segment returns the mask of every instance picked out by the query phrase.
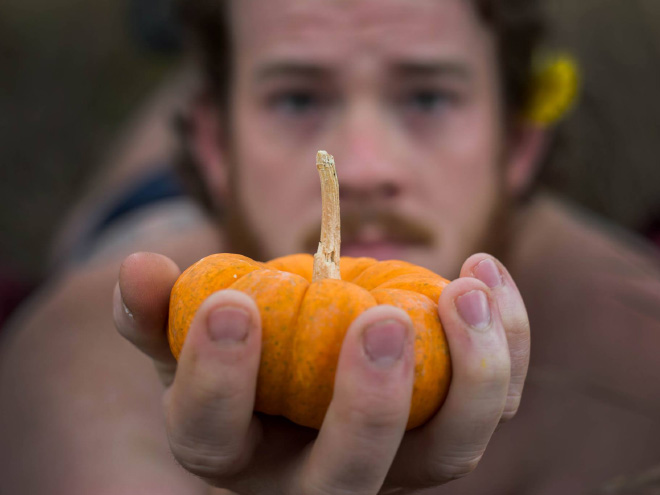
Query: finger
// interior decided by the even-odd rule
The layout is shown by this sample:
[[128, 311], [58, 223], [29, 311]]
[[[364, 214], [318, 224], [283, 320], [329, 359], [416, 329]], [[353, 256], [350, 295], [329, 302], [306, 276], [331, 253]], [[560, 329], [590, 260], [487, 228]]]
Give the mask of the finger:
[[363, 313], [351, 325], [344, 340], [338, 364], [332, 400], [319, 433], [301, 472], [298, 492], [309, 494], [375, 494], [379, 492], [403, 436], [410, 411], [414, 374], [413, 333], [411, 320], [403, 310], [389, 306], [378, 306]]
[[119, 280], [115, 288], [113, 306], [115, 324], [120, 334], [153, 360], [162, 382], [167, 386], [171, 383], [176, 369], [176, 361], [171, 352], [167, 341], [166, 330], [169, 308], [170, 291], [181, 272], [176, 264], [167, 257], [153, 253], [135, 253], [127, 258], [122, 264], [119, 275]]
[[[447, 285], [440, 297], [438, 309], [447, 338], [452, 359], [452, 382], [445, 402], [436, 416], [427, 424], [410, 432], [404, 440], [397, 456], [392, 477], [402, 482], [422, 485], [443, 483], [463, 476], [475, 469], [500, 419], [506, 401], [510, 372], [510, 361], [506, 339], [497, 306], [487, 286], [479, 280], [472, 278], [460, 278]], [[426, 456], [424, 462], [418, 462], [420, 451]]]
[[165, 396], [166, 421], [172, 452], [181, 465], [193, 473], [211, 481], [221, 479], [241, 470], [249, 460], [256, 438], [257, 424], [253, 422], [253, 410], [261, 348], [261, 320], [256, 304], [248, 295], [237, 291], [225, 290], [211, 295], [200, 307], [192, 323], [182, 350], [175, 379]]
[[513, 418], [518, 410], [529, 365], [530, 347], [530, 326], [524, 302], [518, 289], [510, 274], [500, 262], [488, 254], [476, 254], [469, 258], [462, 267], [461, 277], [476, 277], [488, 285], [497, 304], [508, 341], [511, 364], [511, 377], [506, 405], [502, 417], [503, 422]]

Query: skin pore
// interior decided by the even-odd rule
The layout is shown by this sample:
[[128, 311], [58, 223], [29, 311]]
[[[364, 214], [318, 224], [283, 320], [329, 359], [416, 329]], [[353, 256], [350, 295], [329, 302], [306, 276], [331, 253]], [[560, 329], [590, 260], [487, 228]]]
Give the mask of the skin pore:
[[493, 37], [469, 3], [461, 0], [416, 0], [413, 7], [405, 0], [342, 2], [323, 0], [312, 3], [298, 0], [250, 1], [231, 3], [235, 63], [228, 120], [215, 117], [232, 127], [220, 140], [205, 140], [207, 182], [213, 194], [226, 199], [231, 249], [262, 260], [297, 252], [315, 250], [320, 228], [320, 194], [314, 159], [317, 149], [325, 149], [335, 156], [342, 198], [343, 255], [405, 259], [453, 278], [470, 252], [487, 249], [495, 252], [493, 238], [502, 237], [503, 221], [512, 193], [506, 182], [508, 163], [501, 157], [513, 155], [505, 141], [502, 102]]

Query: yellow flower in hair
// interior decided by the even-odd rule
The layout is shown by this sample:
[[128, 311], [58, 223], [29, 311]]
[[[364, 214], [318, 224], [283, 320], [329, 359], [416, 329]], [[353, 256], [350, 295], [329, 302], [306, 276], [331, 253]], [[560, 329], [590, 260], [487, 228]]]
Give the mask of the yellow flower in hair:
[[558, 55], [547, 59], [542, 63], [538, 64], [532, 76], [530, 95], [528, 103], [523, 115], [527, 120], [544, 127], [557, 123], [572, 107], [577, 99], [580, 83], [580, 76], [577, 62], [571, 57], [567, 55]]

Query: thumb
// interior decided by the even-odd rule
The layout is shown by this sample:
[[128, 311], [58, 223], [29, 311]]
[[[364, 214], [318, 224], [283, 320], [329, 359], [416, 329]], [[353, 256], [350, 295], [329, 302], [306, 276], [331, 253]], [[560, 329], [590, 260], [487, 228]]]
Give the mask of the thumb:
[[168, 317], [170, 292], [181, 270], [170, 258], [154, 253], [135, 253], [126, 258], [120, 269], [118, 282], [115, 288], [113, 307], [115, 325], [120, 334], [153, 360], [162, 381], [166, 386], [170, 384], [176, 367], [176, 362], [170, 351], [166, 335], [166, 329]]

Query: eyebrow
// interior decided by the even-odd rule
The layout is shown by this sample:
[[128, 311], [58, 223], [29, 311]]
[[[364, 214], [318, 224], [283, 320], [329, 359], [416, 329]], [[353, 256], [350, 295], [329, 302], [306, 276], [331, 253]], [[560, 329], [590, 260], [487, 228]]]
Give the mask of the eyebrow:
[[465, 80], [469, 80], [473, 78], [473, 73], [466, 65], [456, 62], [402, 62], [394, 65], [394, 71], [397, 75], [411, 77], [452, 77]]
[[273, 62], [265, 64], [256, 71], [255, 79], [259, 82], [273, 78], [285, 76], [291, 76], [313, 78], [322, 78], [328, 76], [329, 70], [323, 66], [311, 63], [287, 62]]
[[[407, 61], [393, 64], [393, 73], [398, 76], [407, 77], [452, 77], [464, 80], [472, 80], [473, 73], [466, 65], [456, 62], [425, 62]], [[317, 79], [328, 77], [331, 71], [328, 67], [313, 63], [289, 61], [275, 61], [263, 65], [256, 70], [255, 80], [259, 82], [278, 77], [301, 77]]]

